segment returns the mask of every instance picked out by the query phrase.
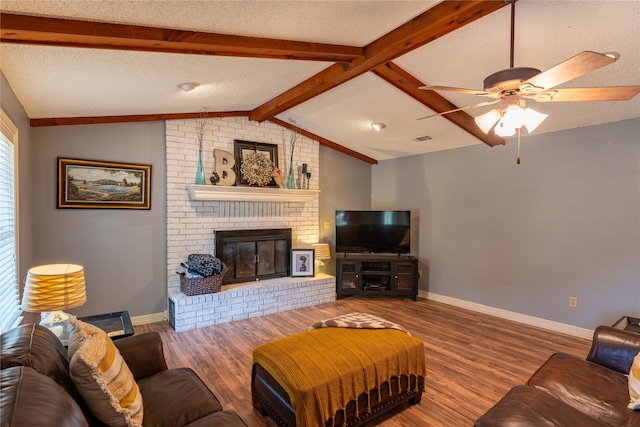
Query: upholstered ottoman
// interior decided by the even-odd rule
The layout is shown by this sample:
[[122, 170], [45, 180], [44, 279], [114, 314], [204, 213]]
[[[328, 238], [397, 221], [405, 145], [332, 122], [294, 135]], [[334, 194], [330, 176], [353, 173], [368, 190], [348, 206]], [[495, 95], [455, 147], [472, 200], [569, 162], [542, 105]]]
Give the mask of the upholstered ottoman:
[[424, 387], [424, 378], [426, 374], [424, 343], [406, 332], [396, 329], [371, 329], [340, 327], [322, 327], [264, 344], [254, 349], [251, 387], [254, 407], [272, 418], [281, 426], [306, 426], [335, 425], [358, 426], [378, 415], [407, 401], [412, 404], [419, 403]]

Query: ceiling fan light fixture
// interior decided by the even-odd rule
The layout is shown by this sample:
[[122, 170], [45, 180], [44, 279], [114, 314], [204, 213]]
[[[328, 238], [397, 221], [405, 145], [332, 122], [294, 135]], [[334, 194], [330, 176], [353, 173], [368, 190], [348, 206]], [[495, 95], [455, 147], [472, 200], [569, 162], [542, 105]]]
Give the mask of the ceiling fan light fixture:
[[500, 109], [495, 109], [474, 118], [475, 122], [482, 131], [486, 134], [490, 131], [493, 126], [502, 118], [502, 114]]
[[[464, 110], [493, 104], [501, 101], [501, 107], [473, 118], [476, 124], [486, 135], [493, 129], [495, 134], [502, 137], [511, 136], [518, 132], [518, 142], [520, 137], [520, 130], [524, 126], [530, 134], [549, 116], [527, 108], [523, 98], [531, 98], [539, 102], [623, 101], [627, 101], [640, 93], [640, 86], [589, 87], [585, 88], [554, 88], [557, 86], [611, 64], [620, 59], [620, 54], [616, 52], [601, 53], [590, 51], [584, 51], [544, 71], [529, 67], [514, 67], [515, 35], [515, 7], [517, 0], [505, 0], [511, 7], [510, 68], [498, 71], [484, 78], [484, 91], [455, 87], [431, 85], [419, 87], [420, 89], [455, 92], [487, 97], [495, 99], [495, 101], [488, 101], [457, 108], [454, 104], [453, 109], [418, 119], [440, 116]], [[492, 146], [489, 142], [483, 141]]]

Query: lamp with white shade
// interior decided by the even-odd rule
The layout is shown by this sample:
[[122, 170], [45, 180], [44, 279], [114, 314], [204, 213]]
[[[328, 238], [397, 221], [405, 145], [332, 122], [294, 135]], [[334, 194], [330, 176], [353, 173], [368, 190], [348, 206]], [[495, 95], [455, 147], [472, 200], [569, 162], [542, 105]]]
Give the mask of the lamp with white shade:
[[77, 307], [86, 302], [86, 292], [84, 270], [82, 266], [71, 264], [52, 264], [33, 267], [28, 271], [21, 306], [22, 310], [35, 313], [51, 312], [39, 323], [52, 331], [64, 345], [67, 345], [72, 327], [69, 321], [71, 316], [61, 310]]
[[315, 270], [319, 271], [320, 266], [324, 267], [324, 263], [323, 261], [331, 258], [329, 245], [326, 243], [317, 243], [312, 245], [314, 252], [314, 259], [316, 263], [318, 268]]

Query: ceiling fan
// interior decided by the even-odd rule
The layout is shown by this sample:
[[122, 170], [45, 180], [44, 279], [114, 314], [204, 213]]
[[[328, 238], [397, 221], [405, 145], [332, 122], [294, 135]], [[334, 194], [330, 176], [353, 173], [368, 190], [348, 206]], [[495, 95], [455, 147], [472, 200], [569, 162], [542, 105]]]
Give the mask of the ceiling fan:
[[485, 134], [493, 128], [496, 135], [505, 137], [514, 135], [524, 125], [530, 134], [548, 115], [537, 112], [526, 106], [524, 97], [540, 102], [622, 101], [630, 99], [640, 93], [640, 86], [591, 87], [587, 88], [554, 88], [561, 84], [613, 63], [621, 56], [617, 53], [599, 53], [588, 51], [582, 52], [543, 72], [536, 68], [524, 67], [514, 67], [514, 48], [515, 4], [517, 0], [507, 0], [511, 5], [510, 68], [493, 73], [484, 79], [484, 90], [477, 90], [443, 86], [424, 86], [419, 88], [424, 90], [456, 92], [491, 98], [492, 100], [471, 105], [420, 118], [419, 120], [473, 108], [501, 103], [501, 106], [474, 118], [476, 123]]

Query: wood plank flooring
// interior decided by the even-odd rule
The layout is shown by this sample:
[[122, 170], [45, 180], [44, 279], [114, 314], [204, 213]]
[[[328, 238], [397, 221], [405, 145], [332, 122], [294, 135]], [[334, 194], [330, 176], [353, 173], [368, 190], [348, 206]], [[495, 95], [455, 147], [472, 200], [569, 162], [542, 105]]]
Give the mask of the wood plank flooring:
[[152, 330], [160, 331], [163, 339], [167, 361], [170, 367], [188, 366], [195, 370], [217, 396], [225, 409], [235, 410], [250, 427], [274, 426], [251, 407], [250, 378], [253, 348], [263, 343], [303, 331], [316, 321], [351, 312], [369, 312], [403, 325], [415, 336], [425, 341], [428, 374], [425, 380], [425, 391], [420, 404], [412, 406], [405, 405], [371, 422], [367, 426], [393, 427], [408, 426], [447, 427], [473, 426], [473, 421], [496, 403], [512, 386], [524, 383], [553, 352], [564, 352], [585, 358], [590, 347], [590, 341], [423, 299], [414, 302], [408, 299], [360, 298], [351, 297], [331, 303], [189, 331], [177, 333], [166, 322], [135, 326], [136, 333]]

